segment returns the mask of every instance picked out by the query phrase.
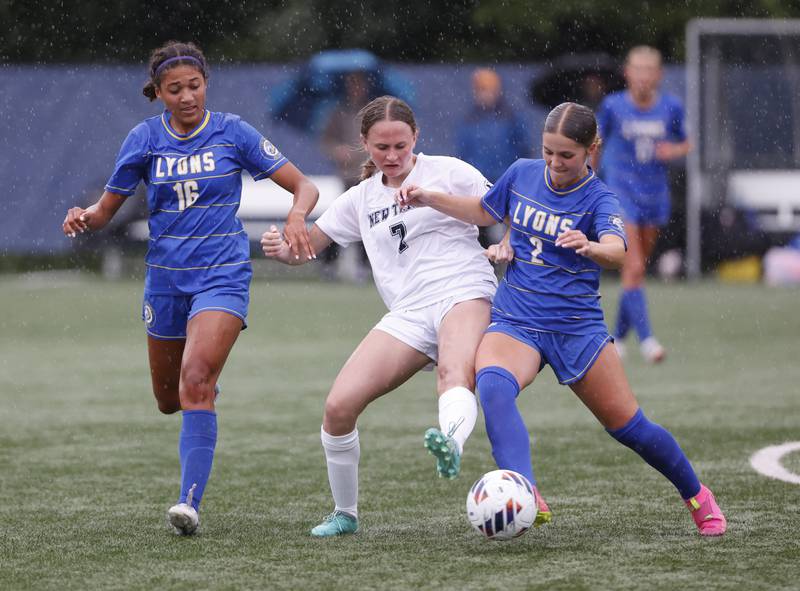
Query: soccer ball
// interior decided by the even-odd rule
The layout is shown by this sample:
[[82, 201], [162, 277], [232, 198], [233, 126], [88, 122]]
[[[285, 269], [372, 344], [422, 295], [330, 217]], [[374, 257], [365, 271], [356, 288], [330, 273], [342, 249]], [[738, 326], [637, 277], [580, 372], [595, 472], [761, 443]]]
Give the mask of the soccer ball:
[[509, 470], [495, 470], [485, 474], [474, 483], [468, 494], [466, 502], [467, 517], [474, 528], [488, 539], [495, 540], [509, 540], [523, 534], [533, 525], [538, 509], [536, 495], [530, 482], [519, 473]]

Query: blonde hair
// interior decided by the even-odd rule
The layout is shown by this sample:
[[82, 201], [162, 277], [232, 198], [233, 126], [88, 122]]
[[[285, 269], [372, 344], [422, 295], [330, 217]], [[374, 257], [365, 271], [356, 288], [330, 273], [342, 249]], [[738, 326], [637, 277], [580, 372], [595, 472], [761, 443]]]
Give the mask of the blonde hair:
[[645, 45], [639, 45], [631, 48], [627, 54], [625, 63], [628, 64], [634, 56], [640, 56], [638, 55], [654, 58], [657, 62], [657, 64], [660, 68], [662, 64], [662, 54], [657, 48]]

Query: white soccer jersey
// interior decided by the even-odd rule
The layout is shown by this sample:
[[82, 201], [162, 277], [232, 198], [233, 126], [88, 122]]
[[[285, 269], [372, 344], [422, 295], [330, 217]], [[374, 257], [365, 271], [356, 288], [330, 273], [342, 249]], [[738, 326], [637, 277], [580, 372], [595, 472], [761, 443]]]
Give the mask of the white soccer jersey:
[[[496, 286], [495, 274], [478, 241], [478, 227], [455, 219], [428, 207], [399, 207], [394, 200], [397, 189], [385, 186], [379, 171], [338, 197], [316, 222], [317, 226], [336, 243], [345, 246], [361, 239], [368, 254], [377, 288], [388, 309], [393, 310], [416, 309], [480, 286]], [[492, 186], [477, 169], [459, 159], [443, 156], [429, 156], [419, 153], [413, 168], [403, 183], [460, 196], [481, 196]]]

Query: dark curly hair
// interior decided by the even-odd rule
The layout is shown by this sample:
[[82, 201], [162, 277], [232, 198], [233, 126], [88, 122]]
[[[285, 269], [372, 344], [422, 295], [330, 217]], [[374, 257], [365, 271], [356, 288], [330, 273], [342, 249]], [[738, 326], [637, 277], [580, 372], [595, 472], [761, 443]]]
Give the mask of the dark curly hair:
[[160, 79], [164, 72], [179, 65], [186, 65], [196, 67], [207, 81], [209, 77], [208, 66], [205, 57], [199, 47], [190, 42], [186, 43], [175, 41], [170, 41], [151, 52], [148, 69], [149, 77], [142, 90], [143, 94], [152, 102], [156, 99], [156, 89], [160, 83]]

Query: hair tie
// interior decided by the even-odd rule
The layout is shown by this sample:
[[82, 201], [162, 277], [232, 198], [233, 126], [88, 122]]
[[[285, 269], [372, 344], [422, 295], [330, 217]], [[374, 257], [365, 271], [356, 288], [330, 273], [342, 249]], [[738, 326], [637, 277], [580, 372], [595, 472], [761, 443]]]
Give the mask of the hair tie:
[[200, 70], [204, 73], [204, 69], [203, 65], [201, 61], [195, 57], [187, 55], [180, 55], [178, 56], [172, 57], [165, 60], [157, 67], [153, 76], [153, 81], [158, 80], [160, 75], [163, 71], [169, 64], [177, 61], [182, 60], [193, 62], [198, 66]]

